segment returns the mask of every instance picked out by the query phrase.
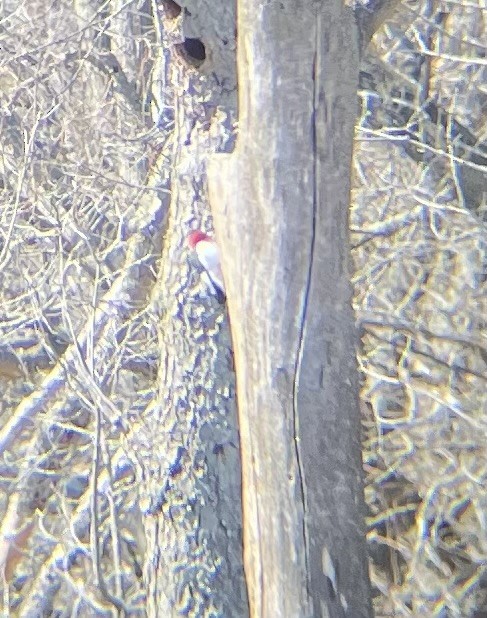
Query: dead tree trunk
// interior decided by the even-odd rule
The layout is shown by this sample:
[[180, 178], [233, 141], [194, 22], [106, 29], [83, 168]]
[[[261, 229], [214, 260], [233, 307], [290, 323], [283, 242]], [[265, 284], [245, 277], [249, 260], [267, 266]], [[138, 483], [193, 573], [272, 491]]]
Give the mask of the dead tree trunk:
[[215, 156], [210, 172], [210, 195], [218, 240], [222, 249], [235, 356], [243, 474], [244, 557], [251, 616], [371, 616], [363, 517], [359, 418], [354, 321], [350, 303], [347, 227], [352, 147], [359, 63], [358, 38], [352, 12], [338, 1], [313, 4], [292, 0], [264, 3], [259, 0], [244, 0], [238, 6], [238, 36], [239, 127], [236, 151], [228, 157]]
[[[247, 611], [239, 570], [238, 471], [232, 445], [233, 375], [227, 360], [228, 339], [224, 321], [213, 303], [189, 295], [182, 247], [185, 234], [196, 225], [211, 229], [207, 184], [207, 162], [211, 206], [224, 259], [237, 376], [239, 419], [242, 446], [244, 554], [250, 610], [252, 616], [370, 616], [370, 600], [364, 532], [354, 322], [350, 304], [347, 231], [352, 140], [355, 121], [359, 39], [352, 11], [340, 3], [239, 1], [237, 19], [232, 5], [201, 0], [162, 1], [160, 82], [156, 83], [159, 125], [169, 137], [162, 154], [170, 163], [172, 193], [159, 289], [161, 316], [161, 392], [150, 419], [149, 454], [145, 462], [148, 611], [150, 615], [183, 611], [241, 616]], [[236, 114], [235, 32], [238, 36], [239, 123], [234, 154], [225, 156], [233, 147], [232, 120]], [[217, 437], [221, 423], [228, 423], [231, 439], [225, 439], [221, 459]], [[231, 542], [221, 535], [221, 521], [232, 521]], [[204, 473], [197, 482], [192, 471], [204, 462]]]
[[157, 165], [169, 172], [170, 200], [158, 284], [154, 294], [154, 306], [158, 321], [160, 349], [159, 391], [145, 417], [135, 450], [141, 462], [144, 525], [146, 540], [145, 584], [147, 597], [146, 608], [147, 616], [246, 616], [248, 609], [242, 559], [240, 464], [233, 365], [226, 310], [206, 293], [195, 269], [189, 265], [185, 236], [196, 227], [211, 228], [207, 195], [206, 164], [209, 155], [228, 145], [224, 135], [224, 122], [214, 132], [210, 119], [217, 117], [222, 106], [227, 110], [226, 119], [235, 114], [235, 8], [230, 2], [215, 6], [202, 0], [187, 0], [181, 13], [176, 3], [164, 1], [159, 5], [162, 18], [159, 39], [160, 58], [155, 71], [153, 115], [165, 139]]

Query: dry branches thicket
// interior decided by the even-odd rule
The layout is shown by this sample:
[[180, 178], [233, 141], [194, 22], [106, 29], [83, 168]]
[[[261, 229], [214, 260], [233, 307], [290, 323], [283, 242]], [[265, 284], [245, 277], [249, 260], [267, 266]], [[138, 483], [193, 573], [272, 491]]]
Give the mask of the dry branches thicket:
[[154, 280], [156, 254], [159, 250], [166, 177], [160, 173], [157, 187], [148, 174], [153, 139], [144, 109], [145, 90], [154, 53], [149, 20], [144, 2], [5, 1], [0, 26], [0, 93], [2, 145], [0, 163], [0, 262], [2, 269], [0, 337], [1, 427], [0, 511], [4, 514], [1, 533], [0, 558], [3, 580], [3, 613], [21, 616], [108, 615], [124, 607], [133, 615], [143, 611], [141, 572], [143, 549], [134, 480], [135, 468], [124, 447], [133, 421], [151, 398], [157, 352], [157, 330], [150, 315], [148, 291]]
[[[374, 40], [373, 52], [397, 78], [386, 85], [388, 93], [362, 91], [363, 113], [357, 131], [351, 222], [354, 263], [355, 306], [362, 331], [362, 348], [358, 358], [363, 377], [364, 463], [367, 477], [366, 498], [369, 508], [368, 533], [377, 616], [466, 616], [483, 615], [487, 607], [486, 593], [487, 425], [487, 338], [484, 331], [487, 301], [485, 198], [487, 169], [478, 163], [484, 157], [486, 52], [487, 11], [479, 5], [439, 2], [420, 6], [406, 36], [397, 37], [401, 23], [388, 25]], [[432, 122], [432, 106], [446, 110]], [[475, 191], [469, 193], [470, 171], [474, 170]], [[465, 147], [465, 132], [479, 141]]]

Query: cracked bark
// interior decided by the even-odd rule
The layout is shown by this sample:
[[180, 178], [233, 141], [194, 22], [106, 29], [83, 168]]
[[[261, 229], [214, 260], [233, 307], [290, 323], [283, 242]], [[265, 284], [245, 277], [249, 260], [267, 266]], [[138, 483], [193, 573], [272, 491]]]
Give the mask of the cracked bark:
[[347, 226], [351, 156], [359, 65], [358, 36], [352, 13], [338, 2], [317, 4], [289, 1], [265, 4], [255, 0], [238, 3], [239, 136], [234, 154], [214, 157], [210, 169], [210, 196], [218, 240], [222, 249], [235, 356], [243, 475], [244, 557], [251, 616], [371, 616], [363, 519], [358, 392], [354, 349], [356, 342], [350, 299]]

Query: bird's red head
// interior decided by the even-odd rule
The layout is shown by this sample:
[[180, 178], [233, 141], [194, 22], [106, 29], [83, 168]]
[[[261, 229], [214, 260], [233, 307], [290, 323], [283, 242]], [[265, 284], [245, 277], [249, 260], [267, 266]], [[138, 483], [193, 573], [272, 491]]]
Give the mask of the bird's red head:
[[194, 249], [199, 242], [202, 241], [210, 240], [209, 236], [208, 236], [200, 230], [196, 230], [194, 231], [193, 231], [188, 235], [187, 240], [188, 244], [191, 249]]

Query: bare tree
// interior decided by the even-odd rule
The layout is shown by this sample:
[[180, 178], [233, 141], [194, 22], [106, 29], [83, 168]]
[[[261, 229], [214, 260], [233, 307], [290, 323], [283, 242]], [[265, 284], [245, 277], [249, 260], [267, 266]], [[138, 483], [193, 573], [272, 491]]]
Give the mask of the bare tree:
[[[202, 0], [43, 2], [4, 2], [0, 30], [1, 56], [0, 260], [2, 275], [0, 337], [2, 522], [0, 544], [4, 613], [13, 615], [368, 616], [371, 608], [364, 537], [359, 424], [347, 225], [357, 87], [364, 112], [357, 128], [351, 226], [356, 309], [362, 331], [364, 452], [372, 574], [376, 615], [470, 615], [485, 606], [483, 521], [485, 346], [483, 341], [485, 160], [483, 133], [484, 12], [480, 7], [438, 2], [415, 6], [380, 0], [345, 7], [341, 3], [263, 2], [216, 3]], [[222, 252], [230, 320], [189, 261], [184, 239], [195, 226], [212, 232], [213, 220]]]
[[352, 137], [355, 120], [354, 103], [358, 77], [358, 45], [352, 11], [335, 2], [313, 7], [293, 2], [265, 6], [247, 1], [239, 12], [239, 133], [236, 151], [223, 166], [219, 156], [211, 170], [215, 183], [211, 201], [224, 260], [236, 362], [243, 473], [245, 564], [252, 616], [333, 615], [366, 616], [370, 614], [366, 555], [362, 526], [362, 502], [359, 423], [354, 352], [355, 338], [350, 304], [348, 258], [346, 234]]

